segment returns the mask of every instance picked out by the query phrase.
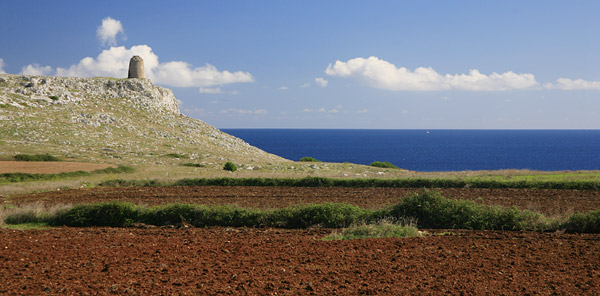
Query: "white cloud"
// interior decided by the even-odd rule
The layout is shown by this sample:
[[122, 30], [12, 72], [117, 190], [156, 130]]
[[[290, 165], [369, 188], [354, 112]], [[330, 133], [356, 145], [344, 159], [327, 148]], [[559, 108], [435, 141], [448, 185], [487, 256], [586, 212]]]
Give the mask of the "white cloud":
[[0, 60], [0, 74], [4, 74], [6, 73], [3, 68], [6, 66], [6, 65], [3, 59], [1, 57]]
[[299, 86], [301, 88], [308, 88], [310, 85], [310, 83], [305, 83]]
[[372, 87], [395, 91], [425, 91], [448, 90], [464, 90], [481, 91], [527, 89], [539, 86], [533, 74], [520, 74], [509, 71], [501, 74], [495, 73], [487, 75], [481, 73], [477, 70], [470, 70], [468, 74], [451, 74], [441, 75], [431, 68], [420, 67], [412, 71], [404, 67], [398, 68], [393, 64], [373, 56], [368, 58], [354, 58], [346, 62], [338, 61], [328, 66], [325, 72], [327, 75], [345, 78], [355, 78]]
[[102, 24], [97, 29], [97, 37], [103, 46], [116, 46], [117, 42], [116, 41], [116, 37], [119, 33], [123, 34], [124, 32], [123, 26], [119, 20], [112, 19], [110, 16], [102, 20]]
[[38, 64], [29, 64], [31, 65], [23, 66], [19, 74], [24, 75], [45, 76], [52, 75], [50, 74], [54, 71], [53, 70], [51, 66], [42, 66]]
[[222, 93], [222, 92], [221, 88], [201, 88], [203, 87], [199, 88], [199, 92], [202, 93], [214, 94], [218, 94]]
[[228, 109], [219, 111], [219, 113], [226, 114], [231, 114], [250, 115], [263, 115], [268, 113], [268, 111], [264, 109], [247, 110], [243, 109], [230, 108]]
[[286, 90], [289, 88], [285, 86], [281, 86], [280, 88], [279, 86], [279, 90]]
[[130, 58], [135, 55], [141, 56], [144, 61], [144, 66], [147, 76], [150, 77], [153, 70], [159, 66], [158, 57], [148, 45], [136, 45], [128, 49], [123, 46], [113, 47], [102, 51], [96, 58], [88, 57], [83, 58], [79, 63], [66, 68], [57, 67], [56, 76], [66, 76], [89, 77], [97, 76], [108, 77], [127, 77], [129, 62]]
[[321, 77], [317, 77], [319, 78], [315, 78], [315, 82], [318, 86], [322, 87], [326, 87], [328, 85], [328, 81], [325, 79]]
[[550, 89], [571, 90], [596, 90], [600, 89], [600, 81], [588, 81], [581, 79], [576, 79], [574, 80], [566, 78], [558, 78], [555, 84], [548, 83], [543, 86]]
[[321, 107], [321, 108], [314, 110], [316, 109], [306, 108], [302, 109], [302, 112], [306, 112], [308, 113], [312, 112], [325, 113], [338, 113], [342, 111], [343, 107], [342, 105], [338, 105], [331, 109], [326, 109], [325, 107]]
[[206, 110], [202, 108], [184, 108], [183, 111], [185, 114], [197, 116], [202, 117], [204, 117], [212, 114], [211, 112]]
[[360, 109], [362, 110], [358, 110], [357, 113], [367, 113], [370, 111], [367, 109]]
[[253, 82], [254, 78], [250, 73], [238, 71], [239, 72], [220, 71], [212, 65], [208, 64], [203, 67], [197, 67], [192, 69], [189, 63], [177, 61], [175, 62], [161, 63], [155, 68], [151, 69], [151, 79], [158, 83], [180, 87], [193, 87], [198, 86], [203, 87], [228, 84], [232, 83], [249, 82]]
[[215, 67], [209, 64], [204, 67], [200, 67], [192, 68], [190, 64], [179, 61], [160, 63], [158, 57], [148, 45], [136, 45], [128, 49], [124, 46], [114, 47], [104, 50], [95, 58], [89, 57], [82, 59], [79, 63], [66, 68], [56, 68], [56, 76], [66, 76], [89, 77], [97, 76], [108, 77], [127, 77], [129, 61], [132, 56], [137, 55], [143, 57], [146, 76], [156, 83], [178, 87], [199, 87], [204, 88], [232, 83], [249, 82], [253, 82], [254, 78], [250, 73], [238, 71], [239, 72], [220, 71]]

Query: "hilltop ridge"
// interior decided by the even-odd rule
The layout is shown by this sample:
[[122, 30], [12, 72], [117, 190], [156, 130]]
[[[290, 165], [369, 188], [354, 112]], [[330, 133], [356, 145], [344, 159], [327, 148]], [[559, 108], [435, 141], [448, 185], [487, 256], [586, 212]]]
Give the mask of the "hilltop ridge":
[[50, 153], [63, 158], [95, 162], [101, 161], [119, 164], [149, 163], [162, 164], [181, 158], [211, 164], [229, 160], [240, 163], [287, 162], [282, 158], [265, 152], [204, 122], [181, 114], [176, 99], [171, 90], [153, 85], [149, 79], [127, 79], [36, 76], [0, 74], [0, 157], [5, 159], [19, 153]]

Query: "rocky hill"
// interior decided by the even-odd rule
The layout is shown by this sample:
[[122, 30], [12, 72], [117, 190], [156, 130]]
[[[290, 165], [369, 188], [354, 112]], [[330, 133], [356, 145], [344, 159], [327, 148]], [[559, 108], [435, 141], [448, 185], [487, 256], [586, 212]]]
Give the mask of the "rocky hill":
[[35, 76], [0, 74], [0, 158], [6, 159], [18, 153], [49, 153], [63, 158], [97, 162], [99, 161], [120, 164], [148, 163], [155, 164], [169, 163], [181, 157], [196, 163], [217, 164], [227, 161], [249, 164], [256, 163], [285, 162], [283, 158], [265, 152], [239, 139], [224, 133], [202, 121], [191, 118], [181, 114], [171, 90], [153, 85], [148, 79], [81, 78]]

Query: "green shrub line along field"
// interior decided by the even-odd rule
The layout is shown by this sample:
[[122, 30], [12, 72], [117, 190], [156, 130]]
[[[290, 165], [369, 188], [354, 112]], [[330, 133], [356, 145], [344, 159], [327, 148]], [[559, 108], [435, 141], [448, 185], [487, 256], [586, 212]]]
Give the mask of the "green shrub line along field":
[[340, 179], [321, 177], [287, 178], [236, 178], [227, 177], [223, 178], [211, 178], [183, 179], [172, 182], [167, 182], [156, 180], [130, 180], [118, 179], [103, 181], [97, 185], [102, 186], [122, 187], [133, 186], [275, 186], [298, 187], [369, 187], [402, 188], [496, 188], [500, 189], [511, 188], [534, 189], [561, 189], [584, 190], [600, 190], [600, 181], [578, 180], [574, 181], [564, 180], [548, 181], [532, 180], [522, 180], [516, 181], [493, 179], [454, 179], [420, 178], [382, 179], [369, 178], [355, 179]]
[[[434, 191], [424, 190], [401, 199], [398, 204], [388, 207], [372, 210], [342, 203], [332, 203], [297, 205], [284, 208], [268, 210], [249, 209], [228, 205], [211, 206], [192, 204], [173, 204], [153, 207], [149, 208], [125, 202], [108, 202], [78, 205], [50, 213], [38, 213], [34, 211], [19, 211], [6, 215], [4, 223], [11, 224], [33, 223], [38, 225], [84, 227], [98, 226], [125, 227], [138, 223], [158, 226], [188, 224], [198, 227], [216, 226], [227, 227], [256, 227], [305, 228], [317, 226], [329, 228], [340, 228], [368, 224], [375, 224], [379, 221], [389, 220], [396, 221], [416, 221], [416, 226], [421, 228], [438, 229], [512, 230], [545, 231], [556, 231], [600, 233], [600, 211], [591, 211], [587, 213], [577, 213], [565, 218], [548, 218], [539, 213], [510, 207], [482, 205], [473, 202], [448, 199]], [[403, 232], [395, 229], [388, 232]], [[366, 232], [361, 230], [358, 234]]]
[[0, 184], [5, 183], [11, 183], [28, 181], [49, 180], [55, 180], [73, 177], [89, 176], [99, 174], [127, 173], [132, 173], [135, 171], [132, 167], [126, 166], [120, 166], [116, 168], [108, 167], [110, 168], [95, 170], [90, 172], [84, 171], [66, 172], [54, 174], [43, 174], [21, 173], [4, 173], [0, 174]]

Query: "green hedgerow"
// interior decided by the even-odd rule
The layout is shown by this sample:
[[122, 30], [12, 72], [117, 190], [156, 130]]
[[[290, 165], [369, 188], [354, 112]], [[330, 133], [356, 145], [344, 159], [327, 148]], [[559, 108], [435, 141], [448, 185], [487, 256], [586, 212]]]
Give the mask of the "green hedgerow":
[[387, 161], [383, 162], [377, 161], [375, 161], [371, 163], [370, 166], [384, 168], [398, 168], [398, 167], [390, 162]]
[[19, 154], [14, 156], [15, 161], [59, 161], [59, 159], [58, 158], [46, 153], [47, 154], [37, 154], [33, 155], [27, 154]]
[[224, 165], [223, 169], [228, 171], [235, 172], [237, 170], [237, 166], [234, 163], [230, 162], [226, 162]]
[[268, 224], [276, 227], [289, 228], [305, 228], [318, 225], [323, 227], [332, 228], [344, 227], [364, 221], [367, 218], [369, 211], [353, 205], [338, 203], [325, 203], [323, 204], [315, 204], [301, 205], [275, 210], [270, 216], [266, 218]]
[[312, 157], [303, 157], [298, 160], [301, 162], [321, 162], [321, 161], [316, 159]]
[[430, 228], [449, 228], [491, 230], [543, 230], [549, 227], [545, 218], [541, 214], [529, 211], [520, 210], [515, 207], [504, 207], [483, 205], [468, 201], [454, 200], [445, 198], [438, 192], [425, 190], [420, 193], [417, 193], [404, 198], [400, 203], [392, 207], [390, 214], [393, 217], [410, 217], [415, 218], [418, 222], [419, 227]]
[[594, 233], [600, 233], [600, 210], [596, 210], [585, 213], [576, 213], [570, 216], [566, 222], [561, 226], [568, 232]]
[[104, 202], [102, 203], [77, 205], [70, 209], [58, 212], [54, 217], [49, 218], [48, 224], [55, 226], [62, 226], [60, 225], [79, 227], [100, 226], [121, 227], [128, 226], [137, 221], [142, 214], [142, 210], [137, 206], [128, 202]]

